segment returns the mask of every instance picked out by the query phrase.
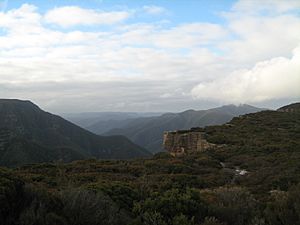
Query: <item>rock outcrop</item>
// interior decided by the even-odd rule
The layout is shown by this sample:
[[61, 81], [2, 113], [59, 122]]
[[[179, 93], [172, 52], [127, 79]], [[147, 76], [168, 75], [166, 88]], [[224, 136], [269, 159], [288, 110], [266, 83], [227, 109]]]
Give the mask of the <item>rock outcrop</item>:
[[186, 154], [188, 154], [192, 152], [199, 152], [204, 151], [213, 146], [215, 145], [213, 144], [208, 142], [205, 138], [205, 133], [203, 129], [201, 128], [193, 128], [189, 130], [184, 130], [172, 131], [164, 132], [163, 146], [165, 150], [169, 152], [173, 155], [176, 156]]

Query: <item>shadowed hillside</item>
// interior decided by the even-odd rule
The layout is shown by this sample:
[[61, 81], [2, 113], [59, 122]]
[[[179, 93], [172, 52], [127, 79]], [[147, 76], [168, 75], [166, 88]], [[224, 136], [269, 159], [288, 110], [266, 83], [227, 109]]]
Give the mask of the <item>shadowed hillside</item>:
[[126, 138], [122, 136], [101, 137], [87, 131], [65, 120], [60, 117], [43, 111], [37, 106], [30, 101], [10, 100], [0, 100], [0, 157], [0, 165], [13, 166], [30, 163], [47, 162], [56, 160], [69, 161], [94, 157], [101, 159], [128, 159], [138, 157], [149, 156], [150, 154], [140, 147], [134, 144]]

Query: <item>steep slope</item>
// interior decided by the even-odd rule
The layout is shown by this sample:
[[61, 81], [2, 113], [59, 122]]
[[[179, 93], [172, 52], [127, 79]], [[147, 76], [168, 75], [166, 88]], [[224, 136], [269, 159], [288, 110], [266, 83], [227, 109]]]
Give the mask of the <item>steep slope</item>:
[[284, 106], [278, 109], [278, 111], [289, 112], [300, 112], [300, 103], [298, 102], [299, 103], [295, 103]]
[[211, 126], [205, 128], [206, 136], [207, 140], [212, 143], [219, 144], [220, 147], [216, 149], [213, 155], [220, 160], [228, 167], [234, 168], [239, 167], [248, 171], [248, 173], [246, 177], [237, 181], [241, 184], [246, 185], [254, 189], [263, 189], [287, 190], [289, 186], [300, 182], [300, 175], [299, 171], [300, 165], [300, 111], [295, 112], [287, 111], [263, 111], [234, 118], [228, 123], [221, 126]]
[[65, 120], [60, 117], [43, 111], [36, 105], [28, 101], [13, 100], [1, 99], [0, 104], [0, 165], [13, 166], [29, 163], [43, 162], [56, 160], [71, 161], [76, 159], [80, 159], [94, 157], [102, 159], [126, 159], [147, 156], [150, 154], [142, 148], [134, 144], [126, 138], [122, 136], [102, 137], [85, 130]]
[[135, 143], [141, 146], [154, 153], [162, 151], [162, 140], [163, 132], [165, 131], [183, 129], [188, 129], [192, 127], [202, 127], [212, 125], [222, 124], [228, 122], [235, 116], [261, 111], [262, 109], [246, 105], [234, 106], [236, 105], [229, 105], [207, 110], [199, 110], [201, 111], [190, 110], [180, 113], [168, 113], [158, 117], [142, 118], [134, 119], [127, 121], [126, 125], [120, 128], [109, 131], [104, 135], [117, 135], [115, 134], [123, 135], [127, 137]]

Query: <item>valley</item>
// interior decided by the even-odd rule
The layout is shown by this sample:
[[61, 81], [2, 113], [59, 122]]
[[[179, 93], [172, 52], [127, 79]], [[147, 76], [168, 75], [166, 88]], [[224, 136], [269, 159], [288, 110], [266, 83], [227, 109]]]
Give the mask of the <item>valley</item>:
[[[150, 152], [154, 154], [163, 150], [163, 133], [166, 131], [188, 129], [192, 127], [203, 127], [211, 125], [220, 125], [230, 121], [233, 117], [249, 113], [252, 113], [264, 110], [263, 108], [259, 108], [244, 104], [245, 105], [227, 105], [206, 110], [188, 110], [178, 113], [167, 113], [154, 116], [154, 113], [139, 114], [117, 113], [109, 113], [101, 114], [102, 116], [98, 115], [98, 119], [94, 120], [86, 126], [81, 122], [78, 119], [73, 121], [84, 128], [96, 134], [108, 136], [111, 135], [124, 135], [137, 145], [141, 146]], [[83, 114], [79, 118], [84, 121], [90, 120], [89, 119], [88, 115]]]

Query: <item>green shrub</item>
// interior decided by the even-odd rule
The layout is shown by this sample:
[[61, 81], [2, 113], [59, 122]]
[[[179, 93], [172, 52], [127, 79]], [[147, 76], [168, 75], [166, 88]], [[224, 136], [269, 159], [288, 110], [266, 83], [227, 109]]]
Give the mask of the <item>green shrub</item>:
[[68, 224], [73, 225], [95, 225], [99, 224], [112, 225], [120, 225], [128, 223], [129, 219], [114, 203], [109, 197], [103, 194], [85, 190], [77, 189], [71, 189], [73, 190], [68, 190], [61, 193], [61, 197], [63, 204], [63, 214], [66, 219]]

